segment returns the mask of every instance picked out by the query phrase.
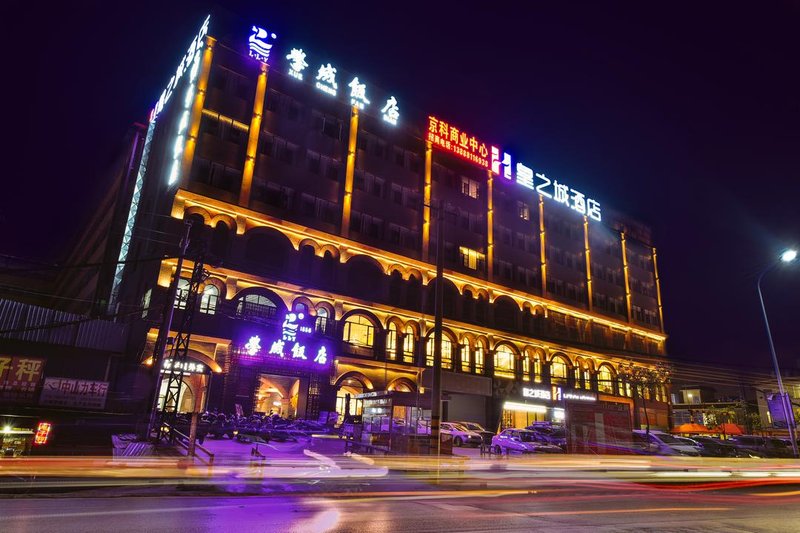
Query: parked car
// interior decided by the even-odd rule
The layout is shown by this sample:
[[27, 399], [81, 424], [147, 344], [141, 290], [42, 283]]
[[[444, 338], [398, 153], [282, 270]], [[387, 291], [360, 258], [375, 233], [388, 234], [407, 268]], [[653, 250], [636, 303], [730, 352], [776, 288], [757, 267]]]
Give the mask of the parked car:
[[672, 436], [676, 439], [684, 444], [693, 448], [697, 451], [699, 455], [704, 456], [709, 454], [704, 450], [702, 445], [698, 442], [692, 438], [677, 436]]
[[560, 447], [544, 442], [539, 435], [532, 431], [525, 429], [513, 429], [509, 428], [494, 436], [492, 440], [492, 450], [498, 454], [514, 452], [523, 453], [564, 453]]
[[780, 458], [785, 458], [792, 457], [791, 443], [779, 438], [769, 437], [763, 437], [748, 435], [732, 436], [730, 440], [738, 449], [751, 451], [763, 457]]
[[483, 438], [483, 443], [490, 445], [495, 433], [487, 430], [479, 424], [474, 422], [460, 421], [453, 422], [464, 427], [470, 431], [477, 433]]
[[566, 449], [566, 432], [563, 426], [543, 425], [533, 425], [526, 428], [534, 432], [541, 437], [541, 439], [548, 443], [561, 447], [562, 449]]
[[698, 449], [680, 441], [674, 436], [661, 431], [650, 431], [649, 433], [645, 430], [634, 430], [633, 433], [634, 444], [642, 444], [647, 453], [659, 455], [676, 455], [697, 456], [701, 455]]
[[440, 425], [440, 432], [452, 436], [454, 446], [480, 446], [483, 440], [482, 436], [478, 433], [469, 430], [465, 427], [456, 423], [450, 422], [442, 422]]
[[757, 452], [737, 447], [729, 441], [723, 441], [712, 437], [698, 436], [692, 439], [699, 443], [703, 449], [702, 455], [717, 457], [750, 457], [755, 458], [762, 457]]

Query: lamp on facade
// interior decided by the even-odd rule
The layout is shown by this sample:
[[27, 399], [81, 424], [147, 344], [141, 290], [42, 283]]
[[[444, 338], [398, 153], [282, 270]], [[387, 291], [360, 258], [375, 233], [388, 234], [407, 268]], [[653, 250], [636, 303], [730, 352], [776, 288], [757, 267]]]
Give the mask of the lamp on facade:
[[786, 392], [783, 384], [773, 340], [766, 311], [761, 285], [764, 276], [769, 272], [782, 263], [791, 263], [795, 261], [797, 257], [797, 251], [792, 249], [787, 249], [780, 255], [780, 259], [772, 262], [759, 275], [757, 281], [757, 289], [761, 306], [762, 313], [767, 333], [771, 354], [781, 399], [781, 403], [786, 421], [794, 457], [798, 458], [798, 447], [796, 437], [796, 427], [791, 400]]

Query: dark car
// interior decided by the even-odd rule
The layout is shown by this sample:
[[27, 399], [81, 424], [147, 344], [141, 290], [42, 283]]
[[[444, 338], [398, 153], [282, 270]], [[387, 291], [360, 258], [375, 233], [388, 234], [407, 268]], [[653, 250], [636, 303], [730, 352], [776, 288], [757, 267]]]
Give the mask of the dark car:
[[762, 457], [779, 458], [788, 458], [793, 456], [792, 452], [791, 445], [785, 441], [781, 439], [770, 437], [763, 437], [747, 435], [735, 436], [731, 438], [731, 442], [739, 449], [750, 451]]
[[756, 451], [737, 447], [732, 443], [709, 437], [697, 436], [692, 438], [702, 446], [701, 455], [715, 457], [749, 457], [756, 458], [763, 456]]

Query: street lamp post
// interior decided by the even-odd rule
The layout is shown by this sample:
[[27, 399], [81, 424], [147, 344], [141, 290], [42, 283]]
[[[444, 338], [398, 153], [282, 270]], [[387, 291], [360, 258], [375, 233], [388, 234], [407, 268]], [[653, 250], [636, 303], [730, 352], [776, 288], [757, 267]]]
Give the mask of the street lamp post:
[[759, 274], [757, 282], [757, 288], [761, 306], [764, 321], [766, 328], [771, 354], [781, 399], [781, 403], [787, 423], [794, 458], [798, 458], [798, 446], [796, 438], [796, 431], [794, 415], [790, 400], [786, 392], [783, 384], [773, 340], [766, 311], [761, 285], [763, 277], [781, 263], [792, 263], [797, 257], [797, 251], [793, 250], [787, 250], [780, 255], [780, 260], [772, 263]]

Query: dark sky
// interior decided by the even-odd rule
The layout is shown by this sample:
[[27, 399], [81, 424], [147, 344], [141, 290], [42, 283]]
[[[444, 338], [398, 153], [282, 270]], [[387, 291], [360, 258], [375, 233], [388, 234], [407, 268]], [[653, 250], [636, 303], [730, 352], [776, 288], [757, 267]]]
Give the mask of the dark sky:
[[[476, 10], [457, 2], [368, 2], [260, 2], [225, 2], [227, 8], [278, 33], [282, 46], [300, 46], [315, 53], [325, 52], [344, 69], [361, 73], [376, 85], [393, 90], [401, 101], [461, 124], [614, 208], [652, 225], [659, 256], [670, 354], [681, 358], [769, 365], [768, 352], [755, 289], [756, 273], [787, 245], [800, 245], [800, 2], [587, 2], [481, 2]], [[11, 139], [0, 202], [0, 252], [58, 260], [104, 188], [103, 171], [111, 162], [130, 123], [145, 118], [211, 2], [127, 2], [109, 12], [108, 2], [81, 2], [81, 8], [16, 2], [6, 9], [2, 24], [6, 45], [3, 57], [6, 137]], [[764, 286], [779, 354], [787, 367], [800, 359], [800, 265], [770, 274]]]

